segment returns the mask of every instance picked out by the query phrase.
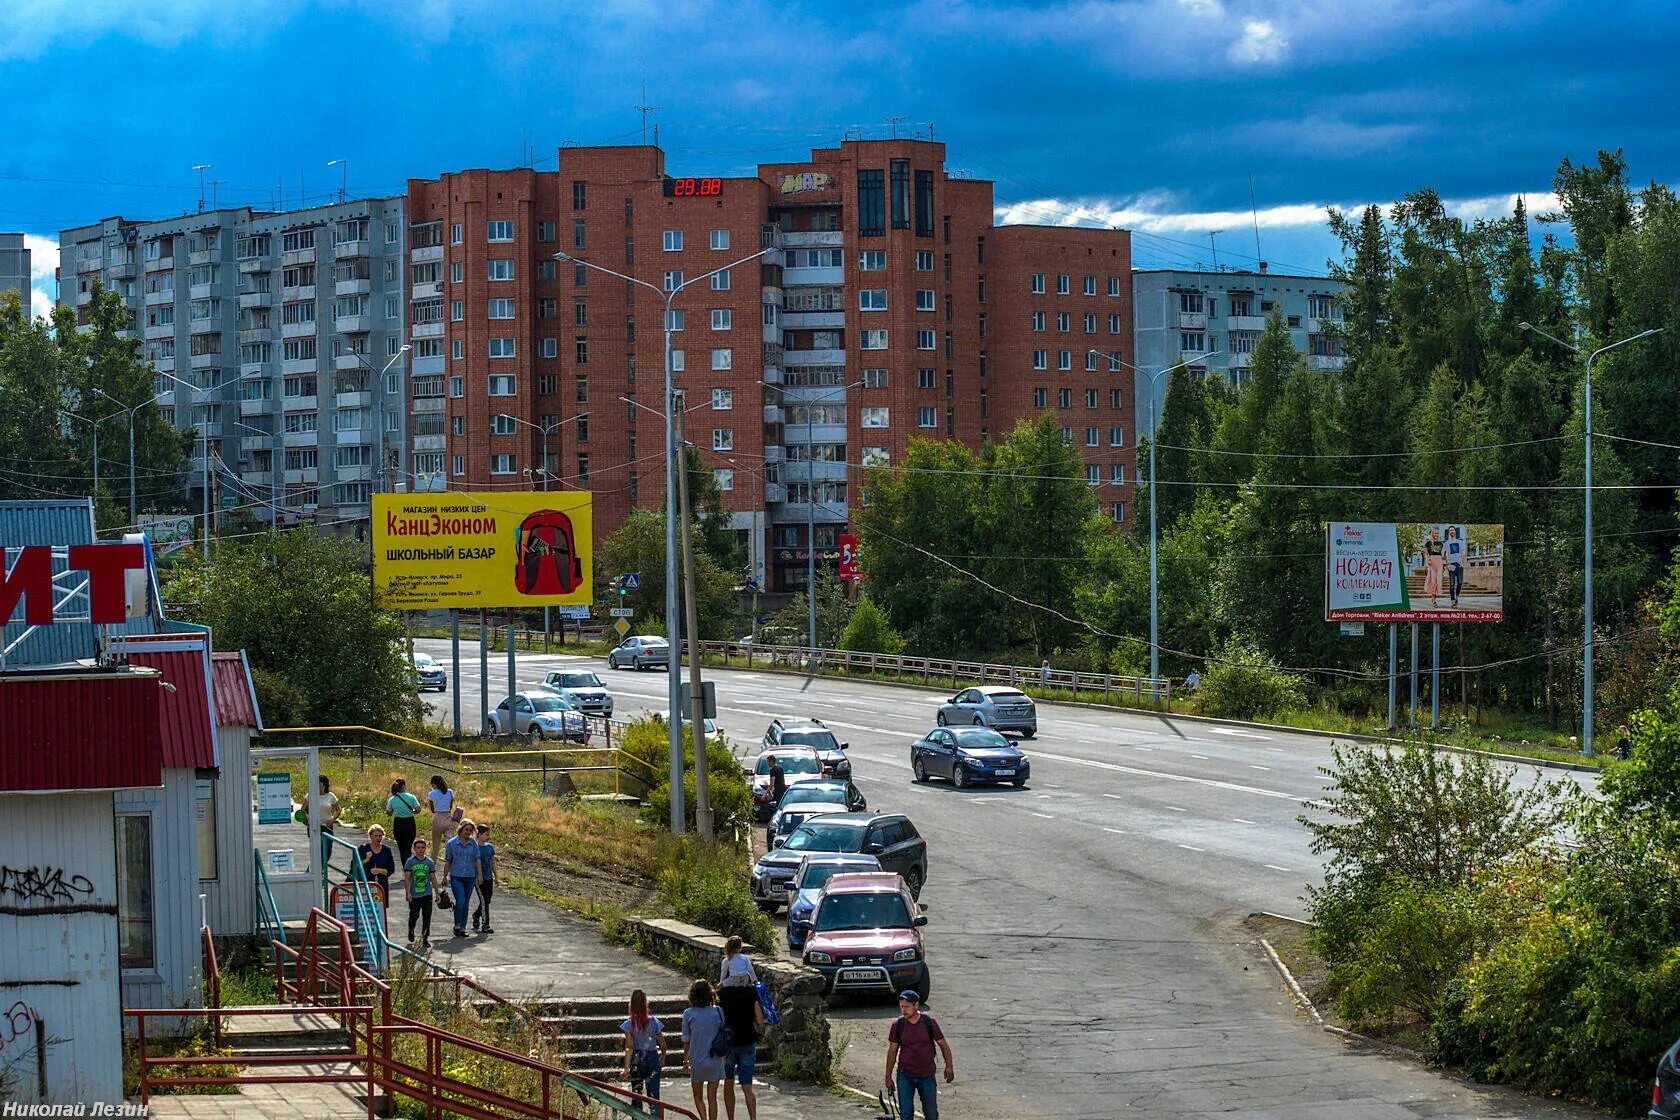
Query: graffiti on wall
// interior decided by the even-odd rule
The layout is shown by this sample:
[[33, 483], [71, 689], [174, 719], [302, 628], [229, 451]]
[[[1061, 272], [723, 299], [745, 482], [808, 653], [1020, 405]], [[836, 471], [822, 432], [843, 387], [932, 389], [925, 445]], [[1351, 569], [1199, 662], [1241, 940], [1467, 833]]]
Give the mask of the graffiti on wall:
[[115, 905], [94, 902], [94, 884], [85, 876], [69, 872], [62, 868], [0, 866], [0, 914], [21, 915], [38, 914], [115, 913]]

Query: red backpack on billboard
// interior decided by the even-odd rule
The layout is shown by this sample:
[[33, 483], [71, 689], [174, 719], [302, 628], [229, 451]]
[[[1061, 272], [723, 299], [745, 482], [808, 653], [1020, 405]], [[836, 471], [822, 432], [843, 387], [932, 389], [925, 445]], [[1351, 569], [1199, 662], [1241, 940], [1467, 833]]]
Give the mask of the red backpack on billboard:
[[518, 591], [525, 595], [559, 595], [574, 592], [583, 582], [581, 558], [577, 554], [572, 523], [567, 515], [555, 510], [545, 509], [530, 513], [519, 525], [516, 536], [515, 584]]

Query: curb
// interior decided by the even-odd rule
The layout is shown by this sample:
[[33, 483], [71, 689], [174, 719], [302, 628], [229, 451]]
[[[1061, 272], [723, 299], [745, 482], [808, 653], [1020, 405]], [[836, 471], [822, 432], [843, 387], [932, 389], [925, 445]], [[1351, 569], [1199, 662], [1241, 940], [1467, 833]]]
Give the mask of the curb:
[[[1275, 724], [1220, 718], [1191, 713], [1164, 712], [1154, 708], [1141, 708], [1060, 699], [1035, 701], [1046, 705], [1096, 711], [1154, 716], [1167, 721], [1176, 720], [1337, 740], [1384, 745], [1407, 745], [1411, 740], [1353, 732], [1334, 732]], [[774, 666], [714, 664], [710, 667], [731, 671], [768, 672], [798, 677], [848, 681], [892, 687], [935, 690], [932, 682], [886, 680], [820, 671], [813, 673], [800, 669]], [[1578, 772], [1601, 773], [1603, 768], [1597, 766], [1482, 750], [1434, 742], [1435, 750], [1521, 765]]]
[[[1377, 1048], [1423, 1065], [1429, 1064], [1425, 1055], [1408, 1047], [1378, 1039], [1324, 1022], [1321, 1014], [1267, 939], [1260, 938], [1259, 943], [1270, 961], [1285, 982], [1293, 1000], [1310, 1018], [1313, 1024], [1326, 1033], [1346, 1041], [1356, 1042]], [[1265, 914], [1269, 917], [1284, 918], [1280, 915]], [[1299, 920], [1283, 918], [1290, 921]]]

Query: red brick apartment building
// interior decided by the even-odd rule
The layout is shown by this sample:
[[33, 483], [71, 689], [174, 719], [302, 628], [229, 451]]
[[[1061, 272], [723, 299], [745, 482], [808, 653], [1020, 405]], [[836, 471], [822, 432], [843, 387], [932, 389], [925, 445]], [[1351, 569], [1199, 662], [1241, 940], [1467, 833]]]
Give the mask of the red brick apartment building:
[[[686, 435], [716, 474], [767, 590], [791, 591], [803, 586], [810, 519], [819, 557], [832, 565], [865, 466], [900, 463], [914, 437], [955, 438], [977, 448], [1025, 418], [1053, 411], [1082, 455], [1104, 511], [1124, 522], [1132, 483], [1133, 381], [1087, 353], [1093, 348], [1132, 360], [1131, 239], [1126, 231], [994, 225], [992, 183], [947, 175], [939, 142], [847, 141], [802, 163], [761, 165], [754, 177], [671, 177], [656, 146], [560, 148], [557, 172], [468, 170], [409, 183], [414, 471], [457, 489], [541, 486], [593, 490], [597, 533], [611, 532], [633, 508], [657, 508], [663, 500], [663, 292], [687, 283], [671, 302], [675, 382], [686, 397]], [[555, 255], [561, 253], [652, 285], [641, 287]]]

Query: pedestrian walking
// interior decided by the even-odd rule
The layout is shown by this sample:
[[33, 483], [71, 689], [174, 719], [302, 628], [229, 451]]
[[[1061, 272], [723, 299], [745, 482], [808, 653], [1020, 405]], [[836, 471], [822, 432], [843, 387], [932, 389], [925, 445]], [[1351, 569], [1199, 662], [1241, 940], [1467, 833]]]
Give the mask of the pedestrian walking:
[[466, 936], [469, 910], [481, 874], [475, 824], [469, 820], [462, 820], [456, 836], [447, 842], [444, 853], [449, 882], [454, 904], [453, 923], [453, 935], [458, 938]]
[[490, 918], [490, 907], [495, 885], [495, 849], [491, 839], [491, 827], [487, 824], [476, 825], [476, 837], [479, 855], [480, 877], [477, 885], [478, 901], [474, 908], [472, 919], [473, 930], [487, 934], [493, 933]]
[[414, 842], [413, 853], [404, 863], [405, 885], [409, 908], [408, 927], [408, 942], [411, 947], [415, 944], [415, 928], [417, 921], [422, 924], [421, 943], [423, 947], [429, 944], [433, 904], [434, 883], [436, 878], [436, 863], [427, 855], [428, 845], [426, 839], [418, 838]]
[[696, 980], [689, 990], [689, 1007], [683, 1012], [682, 1031], [684, 1058], [683, 1071], [689, 1075], [696, 1112], [701, 1120], [717, 1120], [718, 1086], [724, 1076], [724, 1054], [727, 1050], [727, 1039], [720, 1038], [726, 1029], [722, 1013], [715, 1004], [712, 986], [704, 980]]
[[723, 984], [736, 975], [744, 975], [754, 984], [757, 980], [756, 971], [744, 951], [744, 941], [739, 935], [728, 937], [725, 947], [725, 954], [720, 968], [719, 983]]
[[420, 808], [419, 800], [406, 790], [406, 779], [399, 778], [391, 784], [391, 794], [386, 807], [392, 818], [392, 833], [401, 861], [405, 863], [412, 853], [413, 842], [417, 833], [416, 816]]
[[[722, 1099], [728, 1120], [735, 1120], [735, 1083], [740, 1084], [748, 1120], [756, 1120], [756, 1089], [754, 1085], [758, 1041], [765, 1022], [764, 1012], [759, 1000], [757, 984], [750, 972], [734, 972], [716, 988], [716, 999], [728, 1030], [729, 1045], [723, 1057]], [[738, 954], [737, 959], [745, 961], [744, 956]]]
[[1041, 666], [1041, 678], [1042, 682], [1046, 687], [1051, 683], [1052, 670], [1051, 665], [1048, 659], [1044, 659]]
[[358, 853], [363, 871], [371, 885], [377, 888], [382, 905], [388, 907], [391, 881], [396, 871], [396, 862], [392, 848], [384, 843], [385, 835], [383, 827], [376, 824], [368, 829], [368, 842], [359, 846]]
[[1620, 760], [1625, 761], [1630, 757], [1631, 747], [1630, 733], [1627, 725], [1620, 725], [1617, 730], [1617, 737], [1612, 749], [1615, 756]]
[[938, 1120], [937, 1087], [935, 1058], [936, 1050], [943, 1055], [945, 1064], [944, 1079], [947, 1083], [954, 1081], [954, 1061], [951, 1050], [938, 1023], [922, 1011], [919, 992], [907, 989], [899, 993], [900, 1016], [890, 1028], [885, 1067], [885, 1088], [890, 1093], [896, 1092], [901, 1120], [914, 1120], [915, 1099], [919, 1096], [925, 1120]]
[[453, 818], [453, 812], [456, 807], [456, 795], [442, 775], [433, 775], [427, 797], [431, 813], [430, 827], [431, 845], [434, 851], [441, 852], [450, 836], [454, 833], [456, 822]]
[[314, 812], [320, 834], [321, 861], [323, 869], [330, 866], [332, 838], [341, 815], [341, 808], [336, 794], [332, 793], [330, 779], [323, 774], [318, 776], [318, 789], [314, 802]]
[[[634, 989], [630, 995], [628, 1016], [619, 1026], [625, 1037], [624, 1075], [630, 1086], [631, 1092], [657, 1101], [661, 1099], [661, 1081], [667, 1046], [662, 1021], [649, 1013], [647, 996], [642, 989]], [[662, 1109], [655, 1103], [651, 1114], [657, 1120], [662, 1116]]]
[[768, 756], [767, 760], [770, 783], [770, 803], [772, 807], [779, 807], [787, 788], [785, 772], [783, 768], [774, 756]]

